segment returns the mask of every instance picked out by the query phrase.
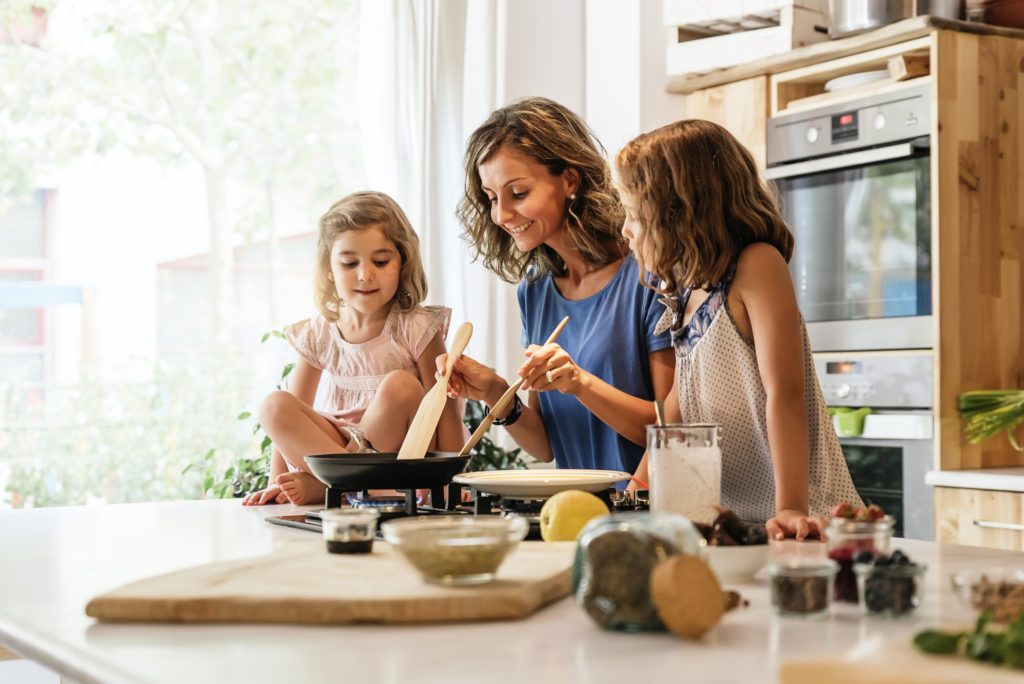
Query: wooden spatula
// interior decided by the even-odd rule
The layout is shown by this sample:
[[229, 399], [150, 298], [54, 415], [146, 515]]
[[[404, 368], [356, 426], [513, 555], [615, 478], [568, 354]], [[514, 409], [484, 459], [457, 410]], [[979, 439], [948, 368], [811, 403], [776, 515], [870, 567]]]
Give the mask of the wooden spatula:
[[[491, 409], [483, 418], [458, 455], [465, 456], [476, 444], [491, 425], [497, 415], [501, 414], [511, 401], [526, 378], [520, 378], [507, 389]], [[566, 315], [543, 344], [549, 344], [555, 341], [570, 318]]]
[[412, 421], [398, 453], [397, 459], [417, 459], [425, 456], [431, 438], [435, 431], [447, 399], [446, 391], [449, 378], [456, 360], [463, 352], [472, 334], [472, 324], [466, 321], [458, 329], [454, 337], [448, 356], [444, 374], [424, 396]]

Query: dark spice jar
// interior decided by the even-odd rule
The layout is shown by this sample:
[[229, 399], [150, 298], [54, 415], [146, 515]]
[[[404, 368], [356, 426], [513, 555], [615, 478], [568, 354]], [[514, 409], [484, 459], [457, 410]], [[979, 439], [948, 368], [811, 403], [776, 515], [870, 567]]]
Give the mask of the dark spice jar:
[[655, 565], [670, 556], [681, 553], [707, 560], [706, 542], [690, 520], [678, 514], [663, 512], [634, 512], [596, 518], [586, 524], [579, 534], [573, 573], [573, 593], [577, 602], [597, 624], [606, 629], [628, 631], [646, 631], [663, 630], [664, 626], [651, 600], [649, 578]]
[[810, 558], [798, 557], [770, 563], [767, 567], [773, 608], [777, 614], [785, 616], [798, 616], [806, 618], [821, 618], [828, 615], [833, 591], [833, 582], [839, 567], [835, 561], [825, 558]]

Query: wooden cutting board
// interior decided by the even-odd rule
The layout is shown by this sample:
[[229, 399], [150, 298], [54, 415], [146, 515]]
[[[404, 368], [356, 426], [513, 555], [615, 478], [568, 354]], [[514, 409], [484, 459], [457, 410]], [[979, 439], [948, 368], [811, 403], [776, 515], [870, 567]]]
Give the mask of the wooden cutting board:
[[905, 638], [892, 638], [872, 637], [845, 652], [826, 654], [812, 659], [788, 661], [779, 667], [779, 683], [785, 684], [893, 684], [1020, 684], [1024, 679], [1020, 671], [976, 662], [963, 656], [944, 656], [926, 655], [916, 650], [910, 642], [915, 629], [909, 631]]
[[399, 623], [462, 621], [521, 618], [570, 593], [575, 542], [522, 542], [504, 562], [493, 582], [478, 586], [448, 587], [424, 582], [418, 573], [384, 542], [377, 541], [371, 554], [357, 555], [329, 554], [322, 539], [291, 540], [269, 555], [190, 568], [134, 582], [92, 599], [86, 607], [86, 615], [108, 621], [289, 623], [294, 624]]

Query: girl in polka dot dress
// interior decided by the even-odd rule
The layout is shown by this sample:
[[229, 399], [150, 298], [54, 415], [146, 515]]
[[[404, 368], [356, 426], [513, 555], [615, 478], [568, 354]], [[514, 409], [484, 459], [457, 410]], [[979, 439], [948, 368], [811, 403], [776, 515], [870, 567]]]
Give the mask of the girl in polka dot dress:
[[[616, 165], [626, 217], [622, 230], [643, 268], [661, 280], [656, 289], [666, 296], [661, 328], [670, 330], [676, 355], [675, 384], [665, 403], [668, 422], [721, 424], [722, 504], [746, 520], [765, 521], [772, 537], [821, 535], [828, 511], [836, 502], [862, 503], [853, 485], [816, 376], [804, 322], [798, 307], [787, 263], [793, 250], [793, 237], [761, 179], [753, 157], [726, 129], [707, 120], [682, 120], [637, 137], [617, 154]], [[647, 481], [646, 454], [635, 475]]]

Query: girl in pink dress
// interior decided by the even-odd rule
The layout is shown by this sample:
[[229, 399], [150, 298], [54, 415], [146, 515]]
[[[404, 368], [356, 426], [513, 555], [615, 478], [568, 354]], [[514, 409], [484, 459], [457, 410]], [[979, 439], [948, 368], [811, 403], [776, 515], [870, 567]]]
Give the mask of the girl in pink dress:
[[[300, 356], [289, 378], [289, 389], [271, 392], [260, 407], [260, 423], [274, 444], [268, 487], [243, 498], [243, 506], [276, 503], [310, 504], [324, 501], [325, 485], [312, 475], [303, 457], [310, 454], [398, 450], [422, 398], [434, 383], [434, 358], [445, 351], [444, 342], [452, 310], [438, 306], [420, 306], [428, 290], [416, 235], [403, 211], [393, 199], [380, 192], [356, 192], [335, 203], [320, 220], [317, 247], [316, 304], [320, 314], [290, 326], [284, 333]], [[448, 400], [430, 448], [458, 452], [465, 436], [456, 400]], [[330, 375], [325, 410], [314, 410], [313, 403], [323, 373]]]

